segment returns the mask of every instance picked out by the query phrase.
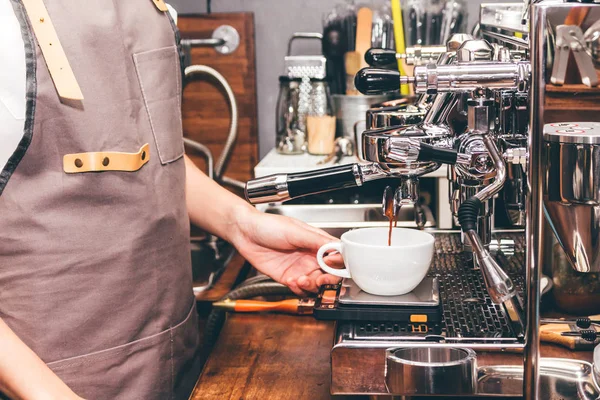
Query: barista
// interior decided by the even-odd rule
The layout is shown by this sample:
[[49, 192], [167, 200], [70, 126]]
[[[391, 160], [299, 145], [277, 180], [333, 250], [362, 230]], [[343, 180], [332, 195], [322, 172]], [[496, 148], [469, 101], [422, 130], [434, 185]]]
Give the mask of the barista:
[[[189, 221], [231, 242], [249, 262], [300, 295], [336, 279], [321, 273], [313, 257], [318, 248], [332, 239], [327, 234], [293, 219], [260, 213], [210, 180], [184, 155], [180, 108], [181, 86], [175, 27], [161, 0], [135, 0], [108, 2], [49, 0], [0, 0], [0, 124], [0, 353], [0, 391], [11, 398], [28, 399], [135, 399], [187, 398], [198, 375], [198, 338], [195, 303], [192, 291], [189, 238]], [[81, 92], [83, 99], [67, 98], [61, 94]]]

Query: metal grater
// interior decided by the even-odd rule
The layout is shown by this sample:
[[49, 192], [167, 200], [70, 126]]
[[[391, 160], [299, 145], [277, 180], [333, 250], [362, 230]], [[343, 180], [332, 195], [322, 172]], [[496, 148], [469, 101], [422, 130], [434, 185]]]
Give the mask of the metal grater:
[[306, 131], [306, 117], [312, 110], [313, 105], [311, 99], [311, 92], [312, 90], [311, 79], [324, 79], [326, 76], [326, 61], [325, 57], [319, 56], [285, 56], [285, 66], [287, 75], [291, 78], [301, 78], [302, 80], [299, 89], [299, 102], [298, 106], [299, 122], [299, 129]]
[[300, 130], [306, 132], [306, 117], [311, 111], [312, 104], [311, 97], [312, 86], [310, 82], [311, 79], [325, 79], [326, 75], [326, 58], [321, 55], [291, 55], [293, 42], [298, 39], [308, 39], [321, 41], [323, 37], [321, 33], [305, 32], [295, 32], [289, 40], [287, 55], [284, 59], [285, 70], [288, 77], [294, 79], [302, 79], [299, 90], [299, 101], [298, 108], [299, 120], [298, 122]]

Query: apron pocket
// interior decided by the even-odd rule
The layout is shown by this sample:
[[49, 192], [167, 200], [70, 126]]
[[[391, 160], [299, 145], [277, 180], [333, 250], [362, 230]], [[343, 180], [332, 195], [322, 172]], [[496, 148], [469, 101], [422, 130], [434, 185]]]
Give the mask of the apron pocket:
[[[198, 343], [198, 329], [196, 308], [194, 302], [187, 316], [180, 322], [174, 326], [157, 334], [116, 347], [84, 355], [49, 363], [48, 365], [75, 393], [84, 398], [91, 399], [157, 399], [188, 398], [198, 376], [195, 371], [180, 369], [194, 365]], [[188, 392], [183, 395], [182, 390]]]
[[136, 70], [158, 152], [162, 164], [170, 163], [182, 157], [184, 152], [181, 111], [181, 73], [179, 63], [179, 56], [176, 46], [167, 47], [139, 53], [133, 55]]

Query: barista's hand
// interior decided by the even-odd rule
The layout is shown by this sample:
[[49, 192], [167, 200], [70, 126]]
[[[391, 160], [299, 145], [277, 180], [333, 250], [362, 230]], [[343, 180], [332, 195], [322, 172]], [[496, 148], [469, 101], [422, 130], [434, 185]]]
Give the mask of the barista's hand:
[[[305, 295], [309, 292], [316, 292], [322, 284], [336, 284], [340, 278], [323, 273], [316, 262], [316, 253], [323, 244], [338, 240], [323, 231], [308, 225], [300, 221], [287, 217], [262, 213], [252, 209], [245, 208], [237, 214], [236, 234], [232, 235], [232, 242], [244, 258], [261, 272], [286, 285], [298, 295]], [[336, 266], [342, 266], [341, 256], [334, 255], [327, 258], [328, 265]]]

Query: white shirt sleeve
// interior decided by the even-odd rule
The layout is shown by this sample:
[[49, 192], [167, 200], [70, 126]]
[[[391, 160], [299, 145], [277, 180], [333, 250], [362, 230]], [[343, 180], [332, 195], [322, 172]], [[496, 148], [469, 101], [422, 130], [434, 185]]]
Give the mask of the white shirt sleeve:
[[166, 5], [171, 16], [176, 25], [177, 25], [178, 13], [175, 9], [175, 8], [170, 5], [171, 4], [166, 4]]
[[24, 44], [19, 23], [15, 15], [11, 0], [0, 0], [0, 49], [0, 95], [0, 170], [4, 168], [8, 159], [12, 156], [23, 136], [26, 108], [26, 62]]

